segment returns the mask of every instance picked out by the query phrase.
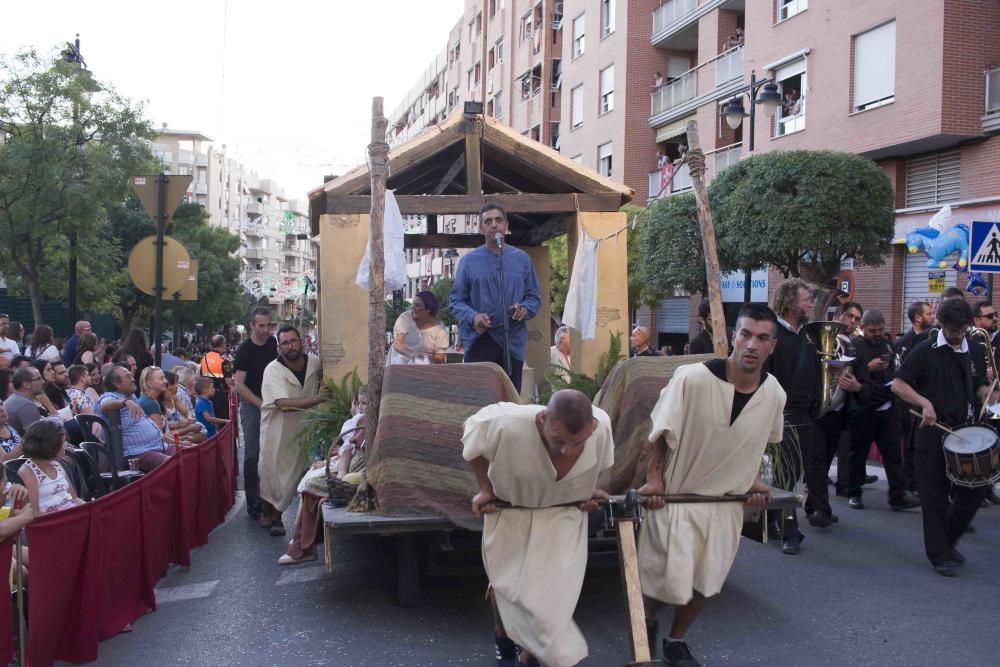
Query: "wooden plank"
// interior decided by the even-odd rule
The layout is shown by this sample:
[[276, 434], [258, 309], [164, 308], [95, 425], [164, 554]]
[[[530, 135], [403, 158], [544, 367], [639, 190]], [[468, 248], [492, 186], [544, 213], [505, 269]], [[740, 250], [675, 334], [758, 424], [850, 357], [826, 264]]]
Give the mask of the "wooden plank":
[[474, 248], [484, 243], [484, 238], [482, 234], [405, 234], [404, 239], [404, 248]]
[[[477, 214], [486, 201], [497, 203], [509, 213], [570, 213], [578, 210], [588, 212], [600, 212], [617, 211], [621, 205], [621, 196], [616, 193], [564, 193], [546, 194], [499, 193], [487, 195], [466, 194], [462, 195], [400, 195], [396, 197], [401, 213], [405, 215], [450, 214]], [[370, 197], [366, 195], [341, 195], [327, 194], [326, 212], [337, 214], [366, 213], [370, 212]]]
[[440, 195], [455, 178], [464, 166], [465, 164], [465, 153], [463, 152], [450, 167], [433, 190], [431, 194]]
[[482, 120], [468, 119], [468, 129], [465, 135], [466, 188], [466, 192], [472, 194], [479, 194], [483, 192], [482, 183], [481, 135], [479, 131]]
[[620, 519], [616, 522], [620, 568], [628, 618], [628, 628], [633, 662], [638, 663], [650, 661], [649, 643], [646, 630], [644, 606], [640, 583], [635, 534], [635, 523], [630, 519]]
[[527, 231], [525, 236], [527, 245], [539, 245], [549, 239], [566, 233], [568, 228], [568, 218], [565, 216], [558, 216], [549, 219], [541, 225], [531, 228]]

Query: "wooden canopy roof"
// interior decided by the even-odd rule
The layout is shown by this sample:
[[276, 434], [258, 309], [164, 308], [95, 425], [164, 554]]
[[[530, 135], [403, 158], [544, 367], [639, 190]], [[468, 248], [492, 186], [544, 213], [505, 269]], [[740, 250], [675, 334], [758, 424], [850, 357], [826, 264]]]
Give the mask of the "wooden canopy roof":
[[[467, 114], [458, 110], [444, 122], [430, 127], [411, 140], [390, 152], [387, 188], [394, 191], [402, 213], [429, 215], [428, 235], [407, 235], [407, 247], [472, 247], [483, 242], [480, 234], [437, 234], [436, 215], [477, 214], [486, 200], [505, 207], [510, 224], [511, 244], [535, 245], [565, 232], [566, 214], [578, 211], [616, 211], [633, 197], [632, 190], [564, 157], [556, 151], [513, 130], [482, 114]], [[367, 165], [363, 165], [309, 193], [310, 216], [313, 235], [319, 234], [319, 217], [324, 214], [356, 214], [370, 212], [370, 176]]]

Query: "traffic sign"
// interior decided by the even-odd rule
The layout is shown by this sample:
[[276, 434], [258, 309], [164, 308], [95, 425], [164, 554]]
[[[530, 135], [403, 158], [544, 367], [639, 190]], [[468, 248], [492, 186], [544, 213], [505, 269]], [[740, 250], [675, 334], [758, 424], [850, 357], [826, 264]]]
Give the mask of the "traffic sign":
[[[172, 215], [186, 193], [193, 179], [193, 175], [170, 175], [165, 177], [166, 191], [164, 195], [164, 229], [168, 226]], [[156, 186], [157, 176], [133, 176], [131, 180], [133, 189], [138, 196], [146, 212], [155, 223], [157, 222], [157, 195]]]
[[190, 259], [190, 270], [185, 284], [176, 294], [180, 301], [198, 301], [198, 278], [199, 264], [197, 259]]
[[973, 221], [970, 239], [970, 259], [969, 270], [976, 272], [1000, 272], [1000, 222], [994, 221]]
[[[128, 273], [138, 290], [156, 297], [155, 276], [156, 236], [152, 235], [138, 241], [128, 256]], [[192, 261], [186, 248], [178, 241], [170, 237], [165, 237], [163, 251], [163, 278], [164, 294], [170, 296], [185, 287], [192, 267]]]

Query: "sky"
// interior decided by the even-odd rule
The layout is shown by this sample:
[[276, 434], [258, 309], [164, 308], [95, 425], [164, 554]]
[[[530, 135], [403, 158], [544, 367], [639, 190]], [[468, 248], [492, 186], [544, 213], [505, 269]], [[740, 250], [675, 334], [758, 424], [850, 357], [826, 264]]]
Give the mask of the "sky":
[[387, 118], [439, 52], [446, 48], [449, 30], [461, 17], [464, 0], [172, 0], [160, 4], [119, 0], [88, 2], [60, 0], [6, 0], [0, 21], [0, 52], [5, 58], [26, 48], [53, 54], [80, 32], [82, 56], [97, 79], [114, 86], [122, 96], [145, 103], [146, 115], [156, 127], [201, 131], [260, 176], [275, 179], [290, 198], [305, 198], [307, 191], [322, 185], [324, 174], [340, 174], [363, 162], [370, 135], [372, 98], [382, 95]]

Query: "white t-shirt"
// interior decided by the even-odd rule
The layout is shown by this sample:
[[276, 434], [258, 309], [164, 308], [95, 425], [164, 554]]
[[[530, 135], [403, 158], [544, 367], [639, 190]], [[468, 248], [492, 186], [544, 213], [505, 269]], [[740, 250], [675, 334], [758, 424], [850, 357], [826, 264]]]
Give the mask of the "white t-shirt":
[[51, 362], [61, 361], [63, 359], [55, 345], [49, 344], [38, 353], [30, 355], [35, 359], [39, 359]]
[[20, 348], [15, 340], [3, 337], [0, 337], [0, 356], [5, 356], [8, 360], [12, 360], [14, 356], [20, 354]]
[[429, 361], [417, 355], [433, 355], [439, 352], [445, 352], [449, 345], [449, 336], [443, 325], [438, 321], [432, 326], [426, 329], [420, 329], [413, 318], [412, 311], [407, 310], [398, 317], [393, 330], [394, 338], [401, 334], [405, 336], [404, 340], [409, 358], [400, 354], [396, 350], [394, 345], [390, 349], [388, 364], [401, 364], [426, 363]]

